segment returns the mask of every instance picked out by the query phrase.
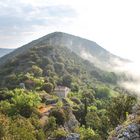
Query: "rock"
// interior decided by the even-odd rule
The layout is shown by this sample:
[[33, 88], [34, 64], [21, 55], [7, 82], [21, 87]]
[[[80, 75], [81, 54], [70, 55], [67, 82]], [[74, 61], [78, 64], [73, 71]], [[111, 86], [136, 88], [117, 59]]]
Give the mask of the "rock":
[[119, 125], [116, 127], [116, 131], [118, 131], [122, 129], [122, 127], [123, 126]]
[[130, 134], [129, 131], [125, 131], [124, 133], [123, 131], [123, 136], [129, 139], [130, 138]]
[[123, 136], [123, 134], [121, 133], [119, 134], [118, 134], [117, 138], [122, 138]]
[[129, 125], [127, 129], [131, 132], [133, 133], [138, 131], [138, 127], [134, 124], [130, 124], [132, 125]]
[[116, 132], [115, 136], [116, 134], [117, 138], [111, 137], [113, 138], [109, 138], [109, 140], [140, 140], [140, 124], [135, 123], [131, 123], [127, 126], [118, 126], [115, 130], [115, 134]]
[[79, 123], [76, 118], [72, 112], [71, 108], [70, 110], [68, 106], [65, 106], [65, 110], [67, 111], [68, 115], [68, 119], [65, 123], [64, 125], [65, 129], [66, 129], [70, 132], [72, 132], [75, 128], [79, 126]]
[[68, 140], [80, 140], [80, 135], [76, 133], [72, 133], [65, 139]]
[[124, 137], [120, 138], [116, 140], [130, 140], [128, 138]]
[[75, 127], [76, 128], [78, 125], [79, 127], [79, 122], [78, 122], [73, 114], [71, 114], [69, 119], [64, 125], [64, 127], [70, 131], [73, 131]]

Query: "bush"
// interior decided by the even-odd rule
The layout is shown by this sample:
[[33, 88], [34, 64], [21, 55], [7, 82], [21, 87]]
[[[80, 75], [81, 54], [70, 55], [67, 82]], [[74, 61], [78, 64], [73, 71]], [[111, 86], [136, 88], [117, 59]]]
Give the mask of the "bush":
[[50, 116], [52, 116], [56, 118], [56, 123], [59, 125], [64, 125], [66, 118], [65, 114], [62, 109], [54, 109], [50, 112]]
[[97, 87], [99, 88], [95, 89], [95, 98], [101, 99], [105, 99], [109, 98], [110, 94], [110, 89], [107, 87]]
[[43, 70], [39, 67], [35, 65], [33, 65], [30, 71], [34, 74], [35, 77], [39, 77], [42, 76]]
[[60, 76], [64, 71], [64, 64], [62, 63], [57, 62], [54, 64], [55, 72], [58, 73]]
[[63, 75], [62, 82], [63, 85], [68, 87], [71, 88], [72, 78], [72, 76], [70, 75], [65, 75], [64, 77]]
[[60, 140], [61, 139], [66, 138], [68, 133], [63, 129], [65, 128], [59, 128], [56, 130], [54, 130], [53, 136], [56, 140]]
[[42, 129], [40, 129], [37, 133], [37, 140], [46, 140], [45, 135]]
[[48, 93], [52, 93], [54, 87], [52, 83], [46, 83], [42, 86], [41, 90], [43, 90], [47, 92]]
[[12, 108], [11, 110], [13, 111], [13, 115], [18, 114], [19, 114], [25, 117], [30, 117], [32, 113], [33, 112], [35, 107], [36, 107], [40, 104], [41, 98], [36, 93], [28, 92], [24, 91], [26, 90], [21, 89], [17, 89], [13, 91], [13, 97], [11, 99]]
[[101, 140], [98, 134], [95, 133], [91, 128], [87, 128], [87, 130], [85, 127], [81, 127], [78, 129], [78, 133], [80, 134], [80, 140]]
[[111, 98], [108, 102], [106, 109], [107, 109], [108, 117], [112, 126], [115, 127], [119, 124], [123, 122], [126, 118], [127, 117], [126, 112], [131, 113], [132, 109], [132, 108], [136, 103], [136, 98], [135, 96], [122, 94], [123, 95], [120, 95], [116, 97]]

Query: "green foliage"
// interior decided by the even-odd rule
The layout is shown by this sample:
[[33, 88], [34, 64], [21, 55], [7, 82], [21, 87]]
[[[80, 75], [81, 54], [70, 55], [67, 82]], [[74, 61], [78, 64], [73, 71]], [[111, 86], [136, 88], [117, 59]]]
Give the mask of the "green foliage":
[[117, 75], [113, 72], [108, 72], [110, 73], [106, 73], [104, 76], [105, 82], [116, 84], [116, 83], [118, 79]]
[[35, 93], [29, 92], [25, 93], [27, 92], [21, 89], [17, 89], [15, 90], [14, 90], [12, 99], [11, 100], [14, 105], [14, 109], [16, 114], [19, 114], [25, 117], [30, 117], [33, 111], [33, 108], [38, 106], [41, 100], [39, 96]]
[[8, 125], [9, 121], [6, 117], [5, 115], [1, 114], [0, 115], [0, 140], [5, 139], [3, 138], [8, 138], [6, 139], [10, 140], [9, 136], [8, 135]]
[[[12, 140], [10, 139], [19, 140], [35, 140], [33, 139], [44, 140], [50, 137], [56, 139], [66, 138], [67, 134], [63, 127], [70, 117], [68, 113], [72, 111], [81, 126], [83, 125], [86, 127], [78, 127], [76, 132], [80, 134], [80, 140], [106, 140], [108, 136], [108, 132], [118, 124], [122, 122], [126, 119], [126, 112], [131, 113], [132, 106], [135, 105], [136, 98], [128, 95], [119, 95], [122, 91], [114, 92], [113, 87], [116, 85], [118, 78], [115, 73], [102, 71], [87, 61], [82, 59], [73, 52], [69, 51], [66, 47], [60, 46], [55, 47], [53, 46], [48, 46], [44, 43], [40, 42], [37, 46], [41, 45], [40, 47], [32, 48], [28, 52], [16, 57], [0, 67], [0, 90], [0, 139], [5, 140]], [[39, 113], [37, 108], [41, 101], [38, 93], [43, 92], [42, 89], [46, 93], [43, 97], [42, 103], [50, 104], [55, 103], [57, 106], [50, 110], [45, 122], [45, 126], [40, 126], [40, 120], [44, 114]], [[64, 99], [63, 103], [50, 94], [57, 85], [68, 86], [72, 92], [68, 95], [69, 99]], [[14, 89], [19, 88], [19, 83], [24, 83], [26, 88], [25, 90], [21, 89]], [[70, 105], [69, 109], [65, 106]]]
[[30, 71], [32, 72], [30, 73], [33, 73], [35, 77], [37, 77], [42, 76], [43, 70], [39, 67], [35, 65], [33, 65]]
[[126, 118], [126, 112], [131, 113], [132, 108], [136, 103], [136, 98], [135, 96], [122, 94], [123, 95], [120, 95], [116, 97], [114, 97], [109, 100], [107, 106], [106, 104], [109, 119], [112, 126], [114, 127], [123, 122]]
[[64, 75], [62, 79], [62, 83], [65, 87], [66, 86], [70, 88], [71, 86], [72, 80], [72, 76], [70, 75]]
[[41, 100], [39, 96], [35, 93], [29, 92], [24, 91], [26, 90], [20, 89], [15, 89], [15, 90], [11, 92], [12, 97], [9, 102], [5, 100], [5, 101], [0, 102], [0, 111], [5, 114], [12, 115], [20, 114], [21, 115], [25, 117], [30, 117], [34, 110], [34, 108], [38, 106]]
[[52, 116], [56, 118], [56, 123], [59, 125], [64, 125], [66, 118], [66, 116], [63, 110], [61, 109], [54, 109], [50, 112], [50, 116]]
[[36, 140], [36, 136], [34, 127], [33, 126], [30, 122], [30, 121], [24, 118], [20, 117], [16, 117], [12, 119], [11, 119], [6, 116], [0, 115], [0, 139], [3, 140], [3, 139], [10, 140]]
[[107, 83], [116, 84], [118, 79], [117, 75], [113, 72], [104, 72], [100, 70], [99, 71], [95, 70], [93, 70], [89, 73], [96, 78], [97, 79], [98, 79], [103, 82]]
[[9, 103], [9, 102], [5, 100], [6, 101], [1, 101], [0, 104], [0, 112], [6, 115], [7, 114], [8, 115], [12, 113], [12, 109], [13, 105]]
[[54, 87], [53, 84], [49, 83], [45, 83], [42, 87], [41, 90], [43, 90], [47, 92], [48, 93], [52, 93]]
[[72, 83], [71, 86], [71, 91], [74, 92], [78, 92], [79, 91], [79, 87], [78, 84], [74, 83]]
[[38, 94], [31, 92], [21, 89], [15, 89], [13, 92], [13, 96], [11, 100], [12, 100], [12, 101], [15, 105], [19, 105], [20, 107], [20, 105], [29, 104], [29, 106], [33, 107], [37, 107], [39, 104], [41, 100]]
[[91, 111], [93, 112], [88, 112], [86, 116], [86, 125], [94, 130], [98, 130], [101, 125], [101, 121], [98, 115], [95, 111]]
[[2, 100], [6, 100], [11, 98], [11, 94], [9, 93], [8, 89], [0, 89], [0, 102]]
[[54, 138], [57, 140], [63, 139], [66, 138], [66, 137], [68, 133], [63, 129], [65, 128], [59, 128], [56, 130], [54, 130], [53, 137]]
[[54, 66], [56, 73], [58, 73], [60, 76], [64, 71], [64, 64], [59, 62], [56, 62], [54, 65]]
[[41, 65], [40, 63], [41, 67], [44, 67], [50, 64], [51, 65], [52, 64], [52, 60], [48, 57], [47, 56], [43, 56], [41, 61]]
[[110, 97], [110, 89], [107, 87], [99, 87], [95, 89], [95, 98], [102, 99], [106, 99]]
[[9, 132], [10, 130], [11, 135], [11, 139], [22, 140], [26, 140], [24, 139], [29, 140], [36, 140], [35, 131], [34, 133], [34, 128], [31, 123], [27, 120], [22, 118], [17, 118], [13, 120], [12, 120], [9, 125], [10, 125]]
[[44, 128], [45, 130], [46, 131], [51, 131], [51, 132], [57, 128], [56, 119], [56, 118], [52, 116], [50, 117], [49, 118], [47, 124], [47, 126], [46, 124]]
[[14, 86], [17, 85], [18, 81], [18, 79], [15, 73], [12, 73], [10, 74], [6, 76], [5, 75], [4, 83], [7, 84], [7, 88], [8, 88], [12, 89], [16, 87]]
[[34, 89], [39, 89], [44, 83], [44, 79], [41, 77], [37, 77], [37, 78], [32, 75], [34, 74], [27, 73], [23, 76], [22, 81], [24, 84], [25, 82], [25, 86], [27, 89], [36, 90]]
[[82, 105], [76, 106], [73, 107], [73, 112], [76, 118], [81, 125], [85, 124], [85, 111], [83, 103]]
[[42, 129], [40, 129], [39, 131], [38, 129], [37, 136], [37, 140], [46, 140], [46, 137]]
[[52, 64], [48, 64], [45, 68], [46, 68], [46, 70], [54, 71], [54, 66]]
[[99, 135], [95, 133], [91, 128], [87, 128], [87, 129], [84, 127], [80, 127], [78, 131], [79, 131], [80, 135], [80, 140], [101, 140], [99, 136], [97, 136]]

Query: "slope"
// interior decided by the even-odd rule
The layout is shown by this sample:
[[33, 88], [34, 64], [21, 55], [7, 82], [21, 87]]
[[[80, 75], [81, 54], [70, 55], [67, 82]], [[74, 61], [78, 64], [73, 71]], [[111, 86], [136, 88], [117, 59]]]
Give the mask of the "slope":
[[[84, 83], [98, 82], [102, 82], [116, 84], [117, 80], [117, 76], [113, 73], [111, 72], [107, 72], [103, 71], [96, 67], [88, 61], [85, 60], [80, 57], [66, 47], [64, 46], [55, 46], [57, 45], [52, 46], [45, 44], [41, 44], [41, 41], [39, 46], [35, 46], [27, 50], [23, 53], [13, 57], [8, 61], [0, 67], [0, 86], [3, 87], [16, 88], [21, 82], [25, 82], [28, 78], [27, 74], [30, 73], [30, 75], [32, 75], [36, 77], [40, 76], [41, 77], [48, 77], [48, 79], [52, 79], [54, 85], [57, 84], [62, 84], [63, 79], [69, 79], [69, 81], [66, 80], [66, 83], [70, 83], [71, 80], [74, 85], [77, 85], [75, 84], [81, 85]], [[10, 54], [8, 55], [10, 55], [20, 50], [21, 49], [17, 49], [17, 50]], [[66, 84], [64, 85], [72, 87], [71, 86], [73, 85]]]
[[31, 42], [32, 43], [27, 44], [23, 46], [11, 53], [1, 58], [0, 65], [1, 65], [10, 59], [18, 55], [28, 51], [30, 48], [39, 47], [42, 45], [58, 46], [64, 46], [74, 52], [81, 57], [95, 64], [100, 67], [111, 66], [115, 64], [115, 61], [116, 59], [120, 61], [128, 61], [112, 54], [94, 42], [83, 38], [68, 34], [61, 32], [54, 32]]

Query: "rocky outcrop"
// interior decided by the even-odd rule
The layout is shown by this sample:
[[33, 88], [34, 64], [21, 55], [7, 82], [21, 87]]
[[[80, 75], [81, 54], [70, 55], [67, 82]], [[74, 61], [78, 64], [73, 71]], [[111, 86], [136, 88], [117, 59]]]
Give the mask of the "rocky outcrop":
[[65, 139], [68, 140], [80, 140], [80, 135], [76, 133], [72, 133]]
[[65, 122], [64, 127], [69, 131], [73, 131], [75, 128], [79, 126], [79, 122], [78, 122], [75, 117], [72, 113], [68, 114], [70, 115], [69, 119]]
[[73, 132], [74, 129], [79, 126], [79, 123], [73, 113], [70, 105], [66, 99], [62, 99], [63, 105], [64, 103], [63, 110], [64, 108], [66, 115], [67, 113], [67, 120], [64, 125], [65, 129], [69, 131], [69, 132]]
[[132, 109], [133, 114], [129, 115], [128, 115], [127, 119], [122, 125], [118, 125], [115, 129], [115, 130], [111, 132], [110, 137], [109, 136], [108, 140], [140, 140], [140, 105], [137, 105], [133, 107], [133, 111]]
[[116, 135], [115, 133], [116, 136], [114, 136], [108, 139], [111, 140], [140, 140], [140, 124], [132, 123], [133, 124], [129, 124], [125, 129], [123, 126], [118, 126], [115, 131]]

